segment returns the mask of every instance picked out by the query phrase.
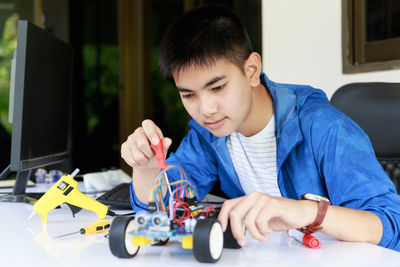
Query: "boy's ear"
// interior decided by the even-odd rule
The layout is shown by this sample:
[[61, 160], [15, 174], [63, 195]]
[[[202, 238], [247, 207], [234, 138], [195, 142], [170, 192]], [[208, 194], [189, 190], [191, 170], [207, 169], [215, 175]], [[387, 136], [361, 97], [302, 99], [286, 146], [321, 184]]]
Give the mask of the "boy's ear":
[[244, 67], [245, 74], [246, 76], [249, 80], [251, 86], [254, 87], [258, 86], [260, 82], [260, 76], [262, 64], [261, 63], [261, 57], [258, 53], [254, 52], [249, 55], [249, 56], [245, 62]]

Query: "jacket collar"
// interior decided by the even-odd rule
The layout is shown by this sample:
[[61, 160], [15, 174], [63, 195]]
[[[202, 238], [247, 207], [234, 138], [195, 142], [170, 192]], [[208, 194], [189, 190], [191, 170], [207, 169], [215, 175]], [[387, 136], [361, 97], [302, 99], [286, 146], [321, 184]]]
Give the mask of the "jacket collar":
[[275, 122], [275, 133], [277, 145], [277, 170], [279, 171], [284, 161], [295, 146], [302, 142], [303, 138], [300, 128], [298, 113], [299, 106], [304, 104], [305, 98], [299, 103], [299, 98], [295, 91], [287, 85], [275, 83], [268, 79], [267, 74], [262, 73], [260, 78], [263, 85], [267, 87], [272, 97], [273, 107]]

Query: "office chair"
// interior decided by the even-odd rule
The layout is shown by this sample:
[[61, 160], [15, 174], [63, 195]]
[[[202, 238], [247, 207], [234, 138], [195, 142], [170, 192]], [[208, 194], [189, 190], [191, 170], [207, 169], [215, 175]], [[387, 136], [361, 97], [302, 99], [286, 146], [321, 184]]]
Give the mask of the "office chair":
[[331, 99], [331, 104], [354, 120], [369, 136], [377, 158], [388, 175], [395, 185], [398, 192], [400, 192], [400, 83], [385, 83], [372, 82], [368, 83], [354, 83], [345, 85], [339, 88], [333, 95]]

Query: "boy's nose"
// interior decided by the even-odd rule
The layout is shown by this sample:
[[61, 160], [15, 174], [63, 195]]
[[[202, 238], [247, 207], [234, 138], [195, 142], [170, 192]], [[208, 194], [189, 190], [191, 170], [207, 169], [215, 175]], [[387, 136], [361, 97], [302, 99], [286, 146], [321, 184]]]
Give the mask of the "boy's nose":
[[218, 106], [216, 102], [211, 99], [207, 98], [201, 100], [201, 113], [204, 117], [209, 118], [213, 116], [218, 110]]

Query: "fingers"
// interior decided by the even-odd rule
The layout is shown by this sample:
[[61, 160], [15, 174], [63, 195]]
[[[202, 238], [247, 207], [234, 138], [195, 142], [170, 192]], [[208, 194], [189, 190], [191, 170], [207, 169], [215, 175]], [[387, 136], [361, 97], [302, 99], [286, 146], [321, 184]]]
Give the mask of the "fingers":
[[273, 208], [268, 205], [272, 198], [268, 195], [257, 192], [254, 192], [249, 195], [239, 198], [226, 201], [223, 206], [218, 217], [218, 218], [225, 232], [228, 221], [229, 220], [233, 237], [236, 239], [241, 246], [245, 245], [246, 241], [243, 227], [256, 239], [264, 242], [266, 239], [265, 234], [273, 232], [269, 226], [269, 222], [273, 213], [274, 208]]
[[146, 158], [147, 159], [151, 158], [154, 154], [150, 146], [148, 137], [147, 137], [143, 127], [138, 127], [135, 131], [130, 137], [132, 138], [131, 143], [130, 149], [132, 150], [133, 154], [135, 160], [139, 161], [138, 159]]
[[268, 225], [268, 220], [263, 218], [266, 216], [261, 216], [261, 211], [263, 211], [264, 207], [264, 203], [261, 201], [257, 201], [252, 207], [247, 214], [245, 220], [245, 225], [246, 229], [253, 237], [253, 238], [263, 242], [267, 241], [266, 240], [265, 234], [270, 232], [268, 231], [264, 232], [266, 230], [264, 225]]
[[226, 231], [227, 225], [229, 218], [230, 211], [234, 208], [236, 204], [240, 202], [243, 197], [239, 197], [241, 198], [230, 199], [232, 200], [226, 200], [223, 205], [219, 213], [218, 218], [224, 232]]
[[163, 135], [161, 131], [157, 125], [152, 121], [148, 119], [142, 122], [142, 127], [146, 136], [147, 136], [148, 140], [150, 140], [153, 145], [157, 145], [160, 139], [163, 139]]
[[227, 225], [229, 220], [230, 225], [233, 237], [238, 241], [239, 245], [244, 246], [246, 242], [244, 231], [243, 219], [246, 214], [247, 210], [251, 204], [249, 201], [245, 201], [247, 197], [242, 197], [234, 199], [225, 201], [218, 217], [224, 231], [226, 231]]
[[168, 150], [172, 143], [172, 140], [169, 138], [165, 137], [164, 139], [163, 137], [163, 145], [164, 155], [166, 155]]
[[142, 121], [142, 127], [137, 128], [127, 139], [121, 146], [121, 156], [126, 162], [126, 163], [132, 167], [151, 167], [153, 163], [151, 164], [148, 162], [154, 157], [154, 153], [150, 146], [151, 141], [154, 145], [158, 144], [160, 139], [163, 140], [163, 146], [164, 154], [165, 156], [172, 142], [171, 138], [163, 138], [163, 134], [157, 125], [153, 121], [149, 120]]
[[133, 167], [135, 165], [135, 161], [134, 160], [130, 149], [127, 141], [123, 143], [121, 147], [121, 156], [129, 166]]
[[148, 146], [148, 142], [146, 138], [141, 137], [139, 133], [137, 133], [141, 130], [137, 130], [128, 137], [127, 141], [122, 144], [121, 149], [121, 156], [126, 162], [126, 163], [132, 167], [137, 167], [146, 164], [153, 154], [151, 150]]
[[244, 228], [244, 224], [245, 218], [248, 212], [255, 203], [254, 198], [248, 197], [244, 198], [243, 199], [243, 200], [236, 204], [234, 208], [230, 210], [229, 220], [232, 233], [233, 236], [238, 242], [241, 246], [245, 245], [246, 241]]
[[161, 138], [163, 145], [164, 156], [165, 155], [166, 155], [169, 148], [173, 141], [169, 138], [164, 138], [163, 135], [162, 131], [160, 129], [153, 121], [149, 120], [144, 120], [142, 123], [142, 127], [145, 134], [150, 141], [153, 145], [157, 145], [159, 142]]

